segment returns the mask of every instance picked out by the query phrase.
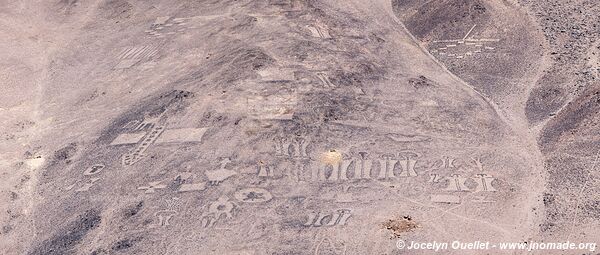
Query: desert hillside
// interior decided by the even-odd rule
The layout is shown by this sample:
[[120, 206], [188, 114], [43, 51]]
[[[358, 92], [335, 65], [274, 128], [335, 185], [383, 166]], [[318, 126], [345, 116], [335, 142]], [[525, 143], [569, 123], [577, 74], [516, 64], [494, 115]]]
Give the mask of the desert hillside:
[[[67, 0], [4, 2], [0, 3], [0, 119], [0, 254], [432, 254], [432, 250], [412, 250], [399, 244], [414, 242], [554, 242], [595, 243], [600, 236], [599, 178], [596, 165], [600, 154], [600, 84], [599, 3], [590, 0], [548, 1], [516, 0], [318, 0], [148, 0]], [[486, 250], [445, 249], [438, 254], [523, 254], [522, 250], [501, 251], [492, 246]], [[594, 250], [589, 248], [545, 250], [543, 254], [587, 254]]]

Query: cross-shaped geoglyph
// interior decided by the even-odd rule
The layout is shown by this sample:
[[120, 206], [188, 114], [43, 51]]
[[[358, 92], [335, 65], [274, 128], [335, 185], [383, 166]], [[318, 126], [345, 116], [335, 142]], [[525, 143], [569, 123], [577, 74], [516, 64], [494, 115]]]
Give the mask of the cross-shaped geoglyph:
[[145, 190], [144, 194], [145, 193], [147, 194], [154, 193], [159, 189], [163, 189], [167, 187], [167, 185], [162, 184], [161, 181], [156, 181], [154, 182], [149, 182], [147, 186], [144, 186], [138, 187], [138, 190]]

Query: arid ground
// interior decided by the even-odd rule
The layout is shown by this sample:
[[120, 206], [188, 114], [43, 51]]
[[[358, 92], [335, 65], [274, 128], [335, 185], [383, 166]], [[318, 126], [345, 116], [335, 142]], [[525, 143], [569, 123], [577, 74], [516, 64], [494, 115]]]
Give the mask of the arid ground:
[[[600, 235], [600, 2], [593, 0], [131, 0], [0, 0], [0, 254], [313, 254], [599, 254], [595, 247]], [[512, 249], [409, 249], [400, 243], [457, 242], [561, 243], [594, 244], [594, 248], [528, 250]]]

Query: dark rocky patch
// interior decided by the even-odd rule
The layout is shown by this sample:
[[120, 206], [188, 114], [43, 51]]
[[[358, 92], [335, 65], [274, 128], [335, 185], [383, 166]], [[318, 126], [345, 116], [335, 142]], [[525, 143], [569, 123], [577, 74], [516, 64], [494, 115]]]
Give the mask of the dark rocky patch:
[[99, 6], [99, 12], [102, 17], [108, 19], [121, 19], [130, 17], [133, 9], [133, 5], [128, 2], [124, 0], [108, 0], [104, 2]]
[[565, 102], [565, 91], [558, 86], [549, 85], [557, 82], [553, 81], [549, 84], [544, 86], [540, 86], [533, 89], [529, 98], [526, 105], [526, 115], [530, 123], [533, 124], [539, 123], [541, 121], [549, 118], [562, 108]]
[[122, 252], [132, 247], [137, 243], [141, 241], [141, 238], [137, 238], [133, 239], [125, 238], [114, 243], [112, 247], [111, 248], [112, 251], [121, 252]]
[[74, 156], [77, 151], [78, 147], [76, 143], [71, 143], [66, 146], [54, 152], [53, 159], [53, 163], [70, 163], [70, 159]]
[[[465, 32], [460, 30], [460, 26], [467, 23], [474, 24], [479, 24], [484, 26], [488, 23], [489, 15], [486, 11], [485, 2], [480, 0], [473, 1], [471, 0], [443, 0], [439, 1], [428, 1], [417, 8], [417, 12], [407, 19], [406, 25], [417, 38], [422, 39], [428, 37], [433, 33], [443, 33], [449, 36], [461, 37]], [[406, 1], [396, 0], [392, 2], [397, 9], [402, 9], [410, 6], [411, 1]], [[415, 4], [422, 1], [412, 1]]]
[[140, 212], [144, 205], [144, 201], [140, 201], [140, 202], [136, 204], [136, 205], [126, 209], [124, 213], [124, 217], [127, 218], [128, 218], [132, 217], [136, 215]]
[[102, 220], [99, 211], [95, 210], [89, 210], [78, 216], [77, 219], [71, 222], [65, 227], [56, 231], [56, 233], [49, 239], [45, 240], [32, 250], [28, 255], [53, 255], [76, 254], [75, 248], [88, 233], [99, 226]]
[[540, 144], [546, 148], [553, 148], [561, 138], [567, 138], [571, 136], [589, 136], [593, 137], [598, 134], [597, 129], [600, 125], [600, 119], [597, 113], [600, 112], [600, 83], [591, 86], [578, 98], [567, 106], [546, 125], [540, 138]]
[[420, 89], [424, 88], [433, 87], [435, 86], [434, 82], [424, 76], [420, 76], [417, 78], [413, 78], [409, 79], [408, 83], [413, 87], [416, 89]]

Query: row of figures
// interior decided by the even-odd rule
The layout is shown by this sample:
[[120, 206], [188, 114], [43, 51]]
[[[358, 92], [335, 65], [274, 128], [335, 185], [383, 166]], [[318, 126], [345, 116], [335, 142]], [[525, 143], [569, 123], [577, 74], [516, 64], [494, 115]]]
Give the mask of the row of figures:
[[329, 227], [334, 226], [341, 226], [345, 225], [347, 221], [351, 216], [350, 209], [340, 209], [333, 213], [326, 213], [324, 214], [320, 212], [314, 213], [310, 213], [308, 219], [303, 225], [306, 227], [318, 227], [325, 226]]
[[275, 139], [275, 156], [280, 157], [286, 157], [296, 159], [308, 159], [307, 148], [309, 144], [309, 141], [300, 137], [295, 137], [297, 138], [289, 139], [279, 138]]
[[443, 157], [433, 162], [429, 167], [430, 170], [434, 170], [463, 169], [463, 170], [468, 169], [473, 169], [480, 172], [484, 172], [483, 162], [482, 164], [481, 158], [475, 157], [471, 157], [472, 164], [462, 160], [457, 164], [457, 159], [452, 157], [447, 156], [443, 156]]
[[[414, 177], [418, 176], [415, 167], [418, 161], [419, 155], [413, 152], [406, 152], [400, 153], [397, 157], [394, 155], [384, 155], [381, 159], [371, 160], [366, 158], [366, 152], [359, 152], [360, 158], [344, 159], [334, 163], [329, 163], [323, 164], [319, 167], [312, 168], [311, 173], [311, 179], [314, 181], [345, 181], [351, 179], [393, 179], [399, 177]], [[354, 171], [348, 174], [352, 166]], [[395, 171], [397, 168], [399, 172]], [[395, 172], [399, 174], [397, 176]]]
[[[202, 228], [213, 228], [217, 222], [223, 222], [233, 218], [240, 205], [232, 200], [227, 196], [221, 196], [216, 200], [209, 203], [206, 209], [201, 216], [200, 223]], [[268, 190], [260, 188], [246, 188], [237, 191], [235, 194], [236, 199], [243, 203], [262, 203], [270, 201], [273, 197]], [[160, 210], [153, 215], [158, 218], [157, 224], [152, 225], [151, 228], [158, 227], [165, 227], [171, 225], [170, 221], [178, 212], [180, 206], [178, 202], [179, 198], [173, 198], [173, 201], [167, 201], [167, 207]]]
[[492, 182], [496, 179], [488, 174], [478, 174], [474, 177], [468, 177], [470, 178], [462, 177], [457, 174], [453, 174], [448, 177], [442, 177], [438, 174], [430, 174], [429, 183], [439, 183], [445, 180], [448, 181], [448, 186], [443, 190], [453, 192], [468, 192], [473, 191], [467, 187], [466, 183], [469, 179], [475, 182], [477, 186], [475, 188], [474, 192], [493, 192], [498, 191], [492, 186]]
[[[310, 164], [297, 164], [295, 168], [302, 169], [308, 165], [310, 174], [309, 180], [317, 182], [331, 182], [364, 179], [375, 179], [386, 180], [394, 179], [398, 177], [414, 177], [418, 176], [416, 169], [417, 162], [420, 155], [412, 152], [401, 152], [398, 156], [392, 155], [386, 155], [376, 160], [367, 159], [366, 152], [359, 152], [359, 158], [342, 159], [332, 162], [310, 162]], [[279, 171], [278, 167], [274, 164], [270, 164], [262, 160], [258, 162], [258, 166], [256, 171], [259, 177], [274, 178]], [[292, 171], [291, 175], [298, 175], [297, 169]]]

